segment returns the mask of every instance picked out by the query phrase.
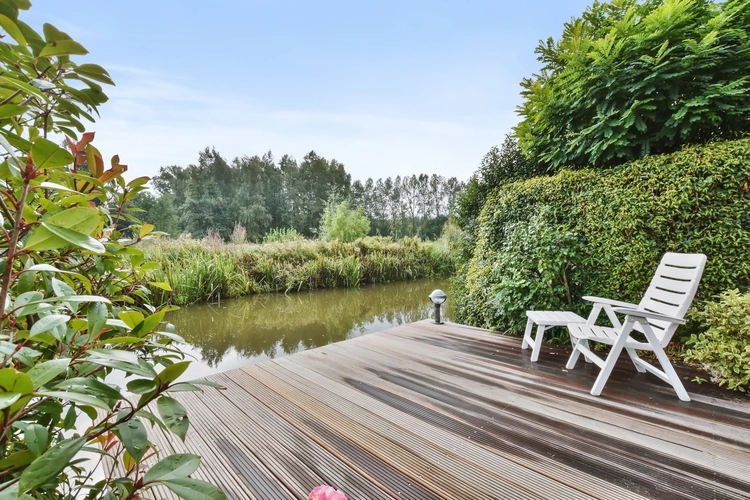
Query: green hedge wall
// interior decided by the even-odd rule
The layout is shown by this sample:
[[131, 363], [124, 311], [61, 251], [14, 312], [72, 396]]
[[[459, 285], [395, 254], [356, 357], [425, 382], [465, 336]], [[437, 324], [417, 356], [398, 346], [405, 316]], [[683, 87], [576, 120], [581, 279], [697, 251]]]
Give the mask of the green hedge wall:
[[738, 140], [712, 143], [687, 148], [675, 153], [648, 157], [606, 170], [563, 170], [551, 177], [540, 177], [499, 186], [489, 197], [482, 211], [472, 258], [463, 267], [453, 286], [457, 321], [514, 333], [522, 333], [527, 309], [566, 309], [586, 313], [588, 305], [579, 298], [588, 294], [638, 302], [664, 252], [700, 252], [708, 255], [708, 263], [696, 298], [699, 303], [729, 289], [748, 290], [750, 281], [750, 137]]

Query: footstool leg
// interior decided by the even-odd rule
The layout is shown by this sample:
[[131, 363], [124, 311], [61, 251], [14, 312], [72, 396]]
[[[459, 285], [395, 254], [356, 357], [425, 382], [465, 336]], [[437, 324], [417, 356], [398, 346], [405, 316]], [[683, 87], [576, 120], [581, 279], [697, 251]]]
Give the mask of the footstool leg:
[[540, 324], [537, 329], [537, 332], [532, 353], [531, 360], [533, 362], [537, 362], [540, 352], [543, 336], [546, 329], [544, 325]]
[[531, 318], [527, 319], [527, 323], [525, 331], [522, 345], [522, 349], [528, 349], [530, 344], [533, 339], [531, 337], [531, 333], [533, 326], [533, 322]]

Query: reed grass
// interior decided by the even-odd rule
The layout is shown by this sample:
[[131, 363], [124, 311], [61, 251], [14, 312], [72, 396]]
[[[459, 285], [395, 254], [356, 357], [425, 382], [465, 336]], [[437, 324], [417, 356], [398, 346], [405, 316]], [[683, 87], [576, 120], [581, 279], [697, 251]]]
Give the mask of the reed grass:
[[424, 242], [415, 237], [396, 241], [382, 237], [368, 237], [350, 243], [303, 240], [262, 244], [218, 244], [188, 239], [151, 241], [142, 246], [146, 259], [158, 264], [152, 275], [153, 281], [167, 282], [172, 288], [171, 292], [155, 289], [154, 293], [158, 302], [184, 305], [202, 301], [213, 301], [255, 293], [300, 291], [321, 288], [354, 287], [364, 283], [389, 282], [431, 277], [446, 277], [454, 270], [453, 261], [445, 243]]

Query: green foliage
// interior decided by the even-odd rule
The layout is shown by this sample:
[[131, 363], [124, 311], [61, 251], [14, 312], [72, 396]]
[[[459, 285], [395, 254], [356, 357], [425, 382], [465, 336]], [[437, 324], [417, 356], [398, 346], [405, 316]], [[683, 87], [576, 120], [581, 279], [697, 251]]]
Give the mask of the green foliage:
[[164, 167], [154, 179], [154, 186], [163, 195], [171, 195], [180, 214], [180, 228], [198, 238], [205, 236], [209, 230], [217, 231], [224, 240], [228, 240], [237, 222], [246, 229], [246, 238], [253, 242], [258, 242], [269, 229], [276, 227], [292, 228], [304, 235], [311, 236], [319, 224], [326, 202], [326, 193], [335, 190], [347, 197], [352, 178], [345, 170], [343, 165], [334, 159], [328, 160], [310, 151], [299, 165], [294, 159], [285, 154], [277, 164], [270, 152], [262, 156], [236, 158], [229, 164], [216, 150], [208, 148], [199, 154], [198, 164], [183, 168], [176, 166]]
[[[237, 222], [247, 229], [246, 237], [251, 242], [257, 242], [273, 228], [291, 229], [309, 238], [317, 233], [331, 192], [341, 199], [349, 199], [354, 207], [361, 207], [371, 222], [371, 235], [396, 236], [419, 236], [424, 239], [436, 239], [451, 213], [456, 197], [464, 186], [457, 179], [425, 174], [383, 179], [352, 182], [343, 165], [334, 159], [328, 160], [311, 151], [299, 165], [286, 154], [276, 163], [270, 152], [262, 156], [244, 157], [228, 162], [212, 149], [207, 149], [199, 154], [198, 164], [182, 168], [178, 166], [163, 167], [153, 181], [154, 188], [166, 199], [165, 210], [158, 212], [149, 209], [155, 203], [147, 197], [137, 205], [145, 210], [144, 220], [173, 235], [186, 232], [200, 239], [210, 230], [216, 231], [225, 241], [229, 238]], [[180, 214], [178, 230], [173, 230], [172, 204]]]
[[150, 274], [153, 281], [169, 283], [169, 290], [159, 290], [159, 300], [180, 305], [203, 301], [242, 296], [250, 293], [310, 290], [319, 288], [352, 287], [365, 283], [388, 282], [449, 275], [453, 269], [452, 259], [443, 244], [422, 242], [417, 238], [407, 238], [397, 241], [382, 237], [367, 237], [351, 243], [337, 241], [301, 240], [255, 245], [209, 245], [190, 239], [153, 241], [142, 246], [146, 259], [159, 267]]
[[179, 218], [171, 195], [165, 195], [157, 197], [147, 191], [141, 193], [137, 198], [128, 204], [129, 210], [137, 216], [139, 220], [146, 221], [155, 226], [155, 230], [163, 232], [173, 237], [180, 235], [179, 224]]
[[297, 241], [305, 238], [293, 228], [274, 228], [265, 234], [262, 242], [265, 244]]
[[[501, 147], [493, 147], [483, 158], [479, 168], [468, 181], [465, 187], [457, 197], [452, 219], [457, 225], [465, 230], [466, 242], [461, 247], [462, 251], [455, 254], [458, 261], [467, 261], [472, 256], [470, 252], [475, 242], [470, 237], [476, 233], [476, 227], [479, 216], [488, 196], [497, 188], [505, 183], [530, 178], [544, 173], [538, 164], [534, 164], [525, 157], [517, 143], [511, 136], [506, 136], [505, 140]], [[458, 251], [459, 247], [454, 246], [453, 250]]]
[[527, 159], [523, 154], [515, 139], [507, 135], [501, 147], [494, 146], [483, 158], [478, 169], [469, 180], [464, 191], [457, 198], [454, 216], [454, 221], [462, 228], [474, 223], [479, 215], [487, 197], [492, 191], [503, 183], [530, 178], [545, 173], [542, 169]]
[[746, 0], [711, 1], [707, 0], [653, 0], [640, 3], [635, 0], [624, 0], [608, 3], [594, 2], [581, 17], [566, 23], [561, 40], [541, 42], [536, 51], [544, 67], [540, 73], [522, 81], [524, 102], [518, 110], [523, 119], [514, 130], [522, 147], [532, 160], [557, 168], [563, 166], [597, 166], [618, 164], [646, 155], [676, 151], [681, 145], [735, 137], [737, 133], [750, 131], [750, 3]]
[[565, 223], [560, 223], [557, 216], [549, 206], [541, 206], [538, 212], [526, 221], [507, 224], [503, 244], [498, 250], [490, 272], [491, 292], [490, 304], [493, 308], [495, 316], [492, 327], [496, 329], [520, 331], [526, 324], [525, 312], [529, 304], [534, 304], [533, 308], [549, 310], [570, 310], [573, 306], [573, 296], [577, 296], [580, 288], [580, 269], [578, 265], [584, 252], [578, 234], [570, 230]]
[[[174, 385], [174, 379], [163, 375], [185, 365], [182, 353], [170, 343], [177, 338], [163, 322], [165, 311], [150, 306], [147, 276], [153, 264], [145, 263], [142, 252], [125, 242], [138, 242], [155, 237], [153, 225], [137, 223], [125, 207], [139, 195], [148, 179], [138, 178], [126, 183], [121, 174], [127, 169], [115, 155], [106, 169], [102, 155], [92, 143], [95, 134], [85, 132], [81, 119], [93, 121], [91, 116], [107, 98], [99, 83], [112, 84], [107, 72], [98, 65], [73, 63], [72, 56], [86, 54], [86, 50], [64, 33], [45, 23], [42, 36], [18, 19], [18, 8], [30, 5], [20, 0], [0, 0], [1, 26], [17, 44], [0, 41], [0, 95], [0, 161], [0, 304], [4, 304], [0, 319], [0, 496], [4, 499], [137, 498], [161, 484], [185, 498], [225, 498], [212, 484], [185, 478], [197, 467], [198, 457], [191, 458], [191, 467], [177, 467], [181, 462], [169, 461], [161, 467], [172, 472], [168, 479], [153, 475], [145, 482], [143, 457], [154, 451], [146, 436], [144, 422], [163, 426], [162, 419], [145, 410], [148, 404], [162, 401]], [[110, 376], [117, 372], [121, 378], [134, 376], [149, 386], [137, 401], [128, 400]], [[79, 455], [84, 450], [115, 463], [97, 483], [91, 480], [95, 465]], [[50, 133], [67, 135], [67, 151], [46, 138]], [[120, 229], [125, 220], [132, 224], [125, 235]]]
[[699, 334], [693, 334], [686, 343], [690, 347], [685, 353], [685, 360], [698, 362], [711, 377], [711, 381], [722, 386], [726, 384], [729, 389], [747, 392], [750, 387], [750, 294], [742, 294], [736, 289], [721, 293], [718, 302], [707, 302], [703, 310], [694, 314], [709, 329]]
[[564, 307], [581, 313], [588, 306], [579, 299], [584, 295], [596, 295], [638, 303], [663, 253], [669, 251], [706, 253], [708, 261], [697, 297], [698, 302], [730, 288], [748, 289], [750, 285], [750, 261], [745, 258], [750, 239], [750, 138], [690, 147], [676, 153], [649, 157], [604, 171], [591, 169], [571, 170], [564, 169], [554, 176], [536, 178], [503, 185], [490, 195], [480, 217], [471, 259], [454, 282], [457, 321], [483, 326], [495, 326], [520, 334], [525, 310]]
[[343, 242], [351, 242], [359, 238], [363, 238], [369, 233], [370, 227], [370, 221], [365, 215], [362, 207], [355, 210], [350, 209], [348, 200], [337, 204], [329, 204], [323, 215], [319, 234], [321, 238], [327, 241], [337, 240]]

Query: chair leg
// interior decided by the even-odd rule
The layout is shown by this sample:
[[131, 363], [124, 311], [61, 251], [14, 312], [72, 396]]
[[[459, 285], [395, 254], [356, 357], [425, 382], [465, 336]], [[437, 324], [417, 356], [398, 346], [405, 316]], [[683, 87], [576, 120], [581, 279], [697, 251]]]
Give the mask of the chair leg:
[[522, 344], [522, 349], [528, 349], [530, 345], [531, 341], [531, 333], [533, 326], [533, 322], [531, 318], [528, 318], [526, 326], [524, 336]]
[[613, 345], [599, 374], [590, 392], [593, 396], [599, 396], [601, 393], [629, 337], [629, 333], [633, 330], [633, 322], [627, 321], [619, 333], [617, 339]]
[[[571, 370], [575, 368], [575, 365], [581, 353], [578, 348], [578, 344], [583, 341], [579, 340], [574, 342], [574, 346], [573, 351], [566, 364], [565, 367], [567, 370]], [[570, 339], [573, 339], [572, 335]]]
[[543, 325], [538, 325], [537, 331], [533, 349], [531, 359], [532, 362], [536, 362], [539, 356], [543, 338], [546, 327]]
[[654, 352], [665, 374], [680, 400], [685, 401], [690, 401], [690, 398], [669, 359], [654, 335], [647, 335], [648, 339], [653, 342]]
[[634, 365], [638, 372], [642, 373], [646, 373], [646, 369], [641, 366], [636, 360], [640, 360], [640, 359], [634, 349], [629, 348], [625, 348]]

